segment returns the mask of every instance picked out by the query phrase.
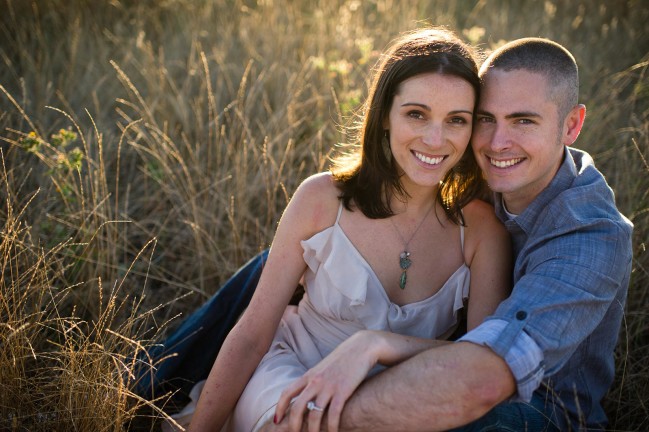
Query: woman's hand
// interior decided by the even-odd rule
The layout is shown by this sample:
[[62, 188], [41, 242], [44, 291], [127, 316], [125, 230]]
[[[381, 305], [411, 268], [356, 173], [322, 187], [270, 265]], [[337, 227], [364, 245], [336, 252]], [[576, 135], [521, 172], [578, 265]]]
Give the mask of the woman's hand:
[[337, 431], [343, 407], [346, 401], [366, 377], [368, 373], [377, 362], [379, 347], [382, 337], [382, 333], [362, 330], [356, 333], [338, 346], [335, 350], [314, 367], [288, 386], [282, 393], [276, 408], [275, 423], [281, 422], [288, 413], [288, 422], [289, 430], [296, 432], [301, 430], [304, 416], [307, 415], [308, 432], [315, 432], [320, 431], [323, 415], [327, 414], [327, 430], [331, 432]]
[[[325, 412], [327, 413], [327, 431], [334, 432], [338, 430], [342, 411], [346, 402], [376, 364], [387, 366], [393, 366], [423, 351], [450, 342], [409, 336], [383, 331], [361, 330], [342, 343], [331, 353], [318, 364], [288, 386], [281, 395], [275, 410], [275, 423], [282, 423], [282, 431], [286, 430], [283, 425], [288, 424], [288, 430], [296, 432], [301, 430], [305, 414], [309, 432], [319, 432]], [[322, 410], [314, 409], [308, 410], [309, 401]]]

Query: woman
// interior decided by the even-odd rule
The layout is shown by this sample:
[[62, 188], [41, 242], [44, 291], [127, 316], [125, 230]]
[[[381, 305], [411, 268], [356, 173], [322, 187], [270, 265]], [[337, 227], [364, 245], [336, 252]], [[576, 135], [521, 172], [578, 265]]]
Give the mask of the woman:
[[[489, 205], [475, 199], [484, 186], [469, 145], [479, 88], [476, 64], [470, 49], [451, 32], [435, 28], [412, 32], [397, 39], [381, 61], [369, 93], [359, 138], [360, 148], [352, 157], [340, 158], [332, 172], [313, 175], [299, 186], [282, 216], [267, 261], [251, 303], [226, 340], [206, 381], [189, 431], [218, 431], [228, 422], [228, 430], [242, 431], [259, 430], [273, 422], [289, 421], [293, 429], [298, 431], [306, 415], [310, 431], [317, 431], [325, 414], [331, 431], [336, 429], [342, 407], [355, 388], [368, 376], [443, 342], [454, 329], [464, 300], [468, 297], [467, 328], [476, 327], [508, 294], [511, 261], [508, 238]], [[304, 277], [306, 293], [298, 307], [286, 307], [300, 278]]]

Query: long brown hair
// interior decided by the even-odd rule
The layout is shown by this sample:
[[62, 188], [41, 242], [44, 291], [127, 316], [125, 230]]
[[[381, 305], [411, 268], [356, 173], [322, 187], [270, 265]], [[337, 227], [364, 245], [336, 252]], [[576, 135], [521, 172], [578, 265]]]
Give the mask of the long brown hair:
[[[387, 117], [399, 85], [408, 78], [425, 73], [437, 73], [458, 77], [468, 82], [474, 89], [477, 107], [480, 88], [477, 66], [473, 50], [452, 32], [441, 28], [428, 28], [404, 34], [393, 42], [381, 59], [375, 72], [363, 110], [363, 119], [354, 153], [340, 156], [334, 159], [332, 174], [338, 182], [344, 206], [351, 211], [351, 201], [369, 218], [384, 218], [394, 215], [389, 204], [392, 192], [405, 199], [407, 195], [401, 184], [399, 172], [393, 160], [384, 148], [384, 121]], [[469, 145], [465, 153], [457, 165], [447, 173], [439, 187], [437, 197], [449, 219], [458, 224], [463, 224], [461, 208], [487, 188]]]

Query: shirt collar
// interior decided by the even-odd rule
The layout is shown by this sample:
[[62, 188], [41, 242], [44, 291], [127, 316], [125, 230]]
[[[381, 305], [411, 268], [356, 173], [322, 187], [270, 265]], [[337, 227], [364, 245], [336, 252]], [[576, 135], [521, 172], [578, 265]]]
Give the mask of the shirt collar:
[[[552, 200], [571, 185], [577, 175], [577, 167], [568, 147], [564, 145], [564, 157], [559, 169], [550, 183], [521, 213], [512, 220], [518, 224], [525, 232], [529, 233], [534, 226], [538, 217], [541, 213]], [[496, 214], [500, 220], [504, 222], [510, 219], [503, 204], [501, 193], [496, 193], [495, 206]]]

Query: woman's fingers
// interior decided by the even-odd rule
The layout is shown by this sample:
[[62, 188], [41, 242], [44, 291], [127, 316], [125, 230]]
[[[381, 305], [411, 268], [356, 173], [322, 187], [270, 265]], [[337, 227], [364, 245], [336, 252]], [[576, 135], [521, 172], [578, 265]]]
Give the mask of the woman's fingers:
[[304, 376], [289, 384], [281, 394], [276, 406], [275, 415], [275, 423], [281, 422], [285, 416], [291, 404], [292, 399], [301, 393], [304, 389], [306, 384], [306, 380]]
[[288, 414], [289, 428], [290, 432], [300, 432], [305, 421], [306, 421], [308, 432], [319, 432], [322, 419], [331, 396], [327, 390], [317, 386], [310, 385], [303, 389], [301, 394], [294, 399]]
[[333, 431], [338, 429], [340, 418], [344, 403], [367, 375], [369, 371], [376, 362], [371, 351], [365, 350], [369, 355], [359, 355], [358, 348], [358, 340], [362, 342], [370, 337], [370, 332], [362, 339], [363, 333], [344, 342], [301, 377], [294, 381], [282, 392], [276, 408], [276, 421], [281, 421], [288, 415], [289, 430], [297, 432], [301, 430], [303, 420], [307, 420], [308, 432], [315, 432], [319, 431], [325, 412], [330, 402], [336, 401], [327, 416], [328, 430]]
[[346, 399], [344, 398], [334, 396], [330, 402], [327, 411], [327, 432], [337, 432], [340, 425], [340, 420]]
[[329, 399], [319, 395], [315, 400], [312, 400], [307, 403], [306, 407], [308, 411], [307, 415], [308, 427], [308, 432], [319, 432], [323, 417], [328, 405]]

